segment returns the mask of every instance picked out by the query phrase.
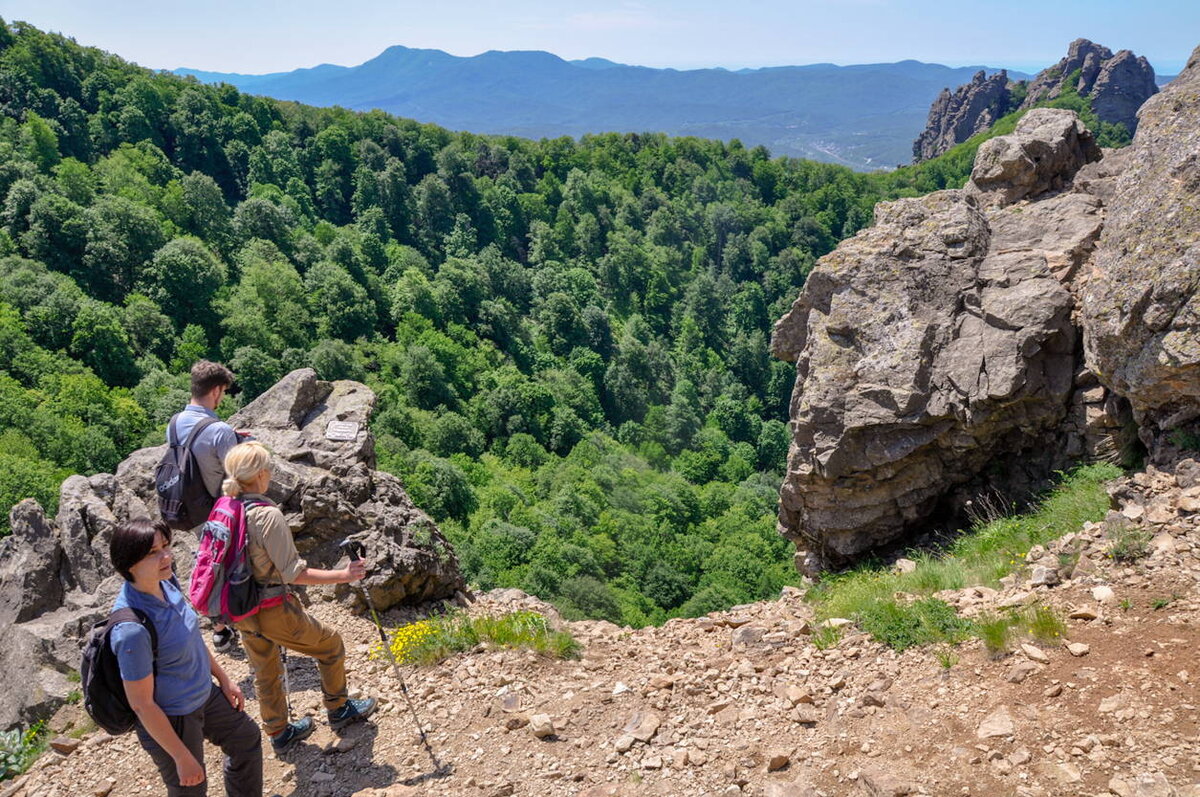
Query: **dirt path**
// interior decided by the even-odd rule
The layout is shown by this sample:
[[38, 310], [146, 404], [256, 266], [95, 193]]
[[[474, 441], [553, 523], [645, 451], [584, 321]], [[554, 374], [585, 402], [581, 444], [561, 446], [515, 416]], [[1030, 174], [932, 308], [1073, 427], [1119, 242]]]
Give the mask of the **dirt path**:
[[[966, 590], [944, 596], [966, 611], [1034, 600], [1070, 615], [1066, 642], [1086, 644], [1073, 653], [1058, 645], [1010, 655], [993, 660], [976, 639], [960, 645], [948, 670], [929, 649], [897, 653], [851, 630], [835, 647], [820, 651], [811, 643], [811, 608], [798, 592], [708, 617], [630, 632], [600, 621], [569, 624], [585, 648], [579, 661], [550, 661], [522, 651], [476, 651], [405, 675], [435, 751], [453, 770], [446, 777], [422, 780], [432, 767], [388, 668], [368, 656], [376, 632], [368, 622], [326, 602], [311, 611], [343, 630], [350, 660], [351, 688], [386, 700], [373, 725], [351, 727], [339, 738], [324, 724], [315, 669], [307, 659], [291, 657], [293, 711], [315, 715], [319, 730], [283, 761], [268, 754], [265, 771], [268, 794], [328, 797], [348, 795], [586, 795], [765, 795], [776, 797], [819, 795], [1116, 795], [1120, 797], [1200, 797], [1199, 661], [1200, 538], [1195, 517], [1187, 516], [1157, 538], [1154, 554], [1129, 568], [1094, 557], [1091, 571], [1050, 589], [1017, 582], [997, 595]], [[113, 738], [97, 732], [69, 754], [47, 753], [28, 774], [3, 790], [3, 797], [126, 796], [162, 793], [156, 773], [132, 736]], [[541, 603], [512, 593], [484, 597], [471, 611], [498, 612]], [[254, 694], [245, 659], [226, 656], [227, 668]], [[208, 755], [208, 772], [220, 773], [218, 755]], [[553, 734], [539, 739], [534, 730], [551, 722]], [[1091, 530], [1092, 547], [1102, 545], [1102, 534]], [[411, 619], [393, 613], [390, 624]]]

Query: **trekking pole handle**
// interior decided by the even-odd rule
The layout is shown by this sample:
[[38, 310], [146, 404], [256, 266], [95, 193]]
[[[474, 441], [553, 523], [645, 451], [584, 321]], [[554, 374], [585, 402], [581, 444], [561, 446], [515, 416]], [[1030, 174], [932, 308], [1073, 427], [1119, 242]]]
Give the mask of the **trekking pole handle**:
[[358, 540], [347, 539], [339, 544], [339, 547], [345, 550], [348, 556], [352, 559], [365, 559], [366, 555], [366, 547], [364, 543]]
[[[368, 590], [360, 584], [359, 587], [374, 621], [386, 651], [391, 655], [390, 643], [379, 619], [378, 613]], [[365, 559], [366, 545], [360, 541], [347, 538], [339, 544], [339, 548], [344, 549], [351, 559]]]

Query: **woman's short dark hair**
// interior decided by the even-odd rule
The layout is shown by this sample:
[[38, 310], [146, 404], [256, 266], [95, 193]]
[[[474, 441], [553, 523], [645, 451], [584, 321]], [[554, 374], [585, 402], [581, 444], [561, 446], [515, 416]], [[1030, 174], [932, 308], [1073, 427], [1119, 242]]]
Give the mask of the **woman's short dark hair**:
[[156, 534], [161, 534], [168, 545], [171, 541], [171, 529], [163, 520], [135, 519], [119, 524], [114, 531], [109, 545], [110, 559], [114, 568], [127, 581], [134, 581], [130, 569], [149, 554], [154, 545]]

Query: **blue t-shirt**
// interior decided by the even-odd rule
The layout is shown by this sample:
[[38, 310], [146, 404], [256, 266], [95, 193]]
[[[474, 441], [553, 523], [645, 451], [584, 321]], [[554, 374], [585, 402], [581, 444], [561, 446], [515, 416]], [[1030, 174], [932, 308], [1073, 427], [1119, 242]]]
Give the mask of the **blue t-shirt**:
[[[167, 716], [176, 716], [188, 714], [202, 707], [210, 695], [212, 683], [208, 651], [199, 628], [196, 614], [178, 588], [169, 581], [161, 581], [165, 601], [135, 589], [131, 583], [125, 582], [113, 605], [113, 610], [128, 607], [143, 610], [154, 624], [157, 635], [157, 671], [154, 684], [154, 700]], [[111, 646], [118, 659], [122, 679], [129, 681], [141, 680], [154, 672], [154, 661], [149, 632], [139, 623], [118, 623], [110, 634]]]

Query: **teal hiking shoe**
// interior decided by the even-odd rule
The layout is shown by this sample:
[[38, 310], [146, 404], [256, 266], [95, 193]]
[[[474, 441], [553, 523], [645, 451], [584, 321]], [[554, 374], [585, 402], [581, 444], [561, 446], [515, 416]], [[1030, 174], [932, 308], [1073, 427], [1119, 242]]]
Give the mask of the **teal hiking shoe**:
[[271, 737], [272, 746], [276, 754], [287, 751], [297, 743], [311, 735], [315, 729], [315, 725], [311, 717], [307, 716], [297, 721], [290, 723], [282, 732]]
[[328, 721], [331, 728], [336, 730], [352, 723], [364, 720], [373, 714], [378, 706], [376, 698], [349, 699], [341, 708], [328, 712]]

